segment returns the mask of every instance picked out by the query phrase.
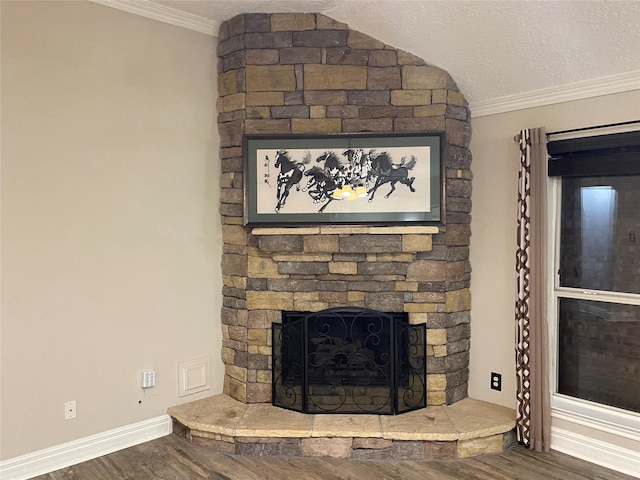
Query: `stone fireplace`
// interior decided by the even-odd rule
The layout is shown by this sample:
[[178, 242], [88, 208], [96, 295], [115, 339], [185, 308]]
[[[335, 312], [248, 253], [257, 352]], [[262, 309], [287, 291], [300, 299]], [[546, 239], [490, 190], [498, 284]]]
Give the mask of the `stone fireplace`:
[[[427, 405], [449, 405], [467, 397], [470, 330], [469, 255], [471, 192], [470, 116], [465, 99], [448, 73], [409, 53], [394, 48], [320, 14], [241, 14], [221, 25], [218, 50], [218, 125], [221, 147], [220, 211], [223, 237], [222, 357], [225, 365], [224, 393], [245, 404], [272, 402], [272, 323], [281, 321], [282, 311], [316, 312], [333, 307], [361, 307], [387, 312], [406, 312], [409, 324], [427, 324]], [[313, 226], [281, 228], [252, 228], [244, 226], [243, 168], [244, 164], [243, 137], [249, 135], [371, 133], [443, 132], [442, 156], [445, 198], [443, 222], [434, 226], [394, 225]]]

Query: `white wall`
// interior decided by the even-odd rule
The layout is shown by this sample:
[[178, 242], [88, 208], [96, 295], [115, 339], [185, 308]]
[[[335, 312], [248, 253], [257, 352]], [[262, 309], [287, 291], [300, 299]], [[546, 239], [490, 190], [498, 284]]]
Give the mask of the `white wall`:
[[[512, 139], [523, 128], [545, 127], [548, 132], [634, 120], [640, 119], [640, 90], [629, 92], [481, 117], [473, 118], [471, 123], [473, 132], [471, 141], [473, 182], [472, 230], [470, 257], [473, 270], [471, 283], [472, 303], [472, 321], [469, 396], [514, 408], [516, 391], [515, 362], [515, 261], [517, 181], [519, 160], [518, 144]], [[490, 372], [502, 373], [502, 392], [490, 389]]]
[[[221, 392], [223, 368], [220, 358], [221, 240], [218, 210], [218, 140], [215, 120], [216, 78], [215, 38], [87, 2], [1, 2], [2, 117], [1, 388], [1, 458], [10, 458], [164, 414], [168, 406]], [[211, 356], [212, 388], [201, 394], [177, 398], [177, 362], [206, 355]], [[140, 373], [146, 369], [156, 369], [157, 387], [145, 393], [140, 387]], [[62, 408], [67, 400], [77, 400], [77, 419], [64, 421]]]

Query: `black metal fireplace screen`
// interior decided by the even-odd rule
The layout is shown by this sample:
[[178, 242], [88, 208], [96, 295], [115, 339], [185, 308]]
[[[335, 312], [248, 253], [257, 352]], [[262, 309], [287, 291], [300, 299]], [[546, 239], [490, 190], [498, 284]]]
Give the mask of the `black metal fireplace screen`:
[[273, 405], [306, 413], [334, 413], [397, 414], [426, 407], [426, 324], [410, 325], [406, 313], [389, 314], [368, 309], [351, 307], [338, 307], [314, 313], [294, 312], [283, 312], [281, 324], [274, 322], [272, 331], [273, 361]]

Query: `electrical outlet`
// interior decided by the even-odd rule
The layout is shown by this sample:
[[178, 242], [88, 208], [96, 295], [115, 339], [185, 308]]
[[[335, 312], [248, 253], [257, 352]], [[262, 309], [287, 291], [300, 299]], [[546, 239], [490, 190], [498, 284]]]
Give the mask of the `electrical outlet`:
[[502, 377], [502, 375], [498, 373], [492, 372], [491, 375], [491, 389], [499, 391], [501, 391]]
[[73, 400], [71, 401], [65, 402], [65, 420], [76, 418], [76, 402], [77, 401]]

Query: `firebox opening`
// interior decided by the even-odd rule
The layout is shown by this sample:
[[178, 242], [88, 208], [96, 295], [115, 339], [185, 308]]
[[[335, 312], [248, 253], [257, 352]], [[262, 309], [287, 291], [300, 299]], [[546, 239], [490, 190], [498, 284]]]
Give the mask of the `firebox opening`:
[[386, 313], [360, 307], [335, 307], [316, 313], [282, 311], [282, 323], [273, 323], [273, 373], [272, 396], [273, 405], [306, 413], [335, 413], [396, 414], [426, 407], [426, 324], [409, 325], [407, 313]]

